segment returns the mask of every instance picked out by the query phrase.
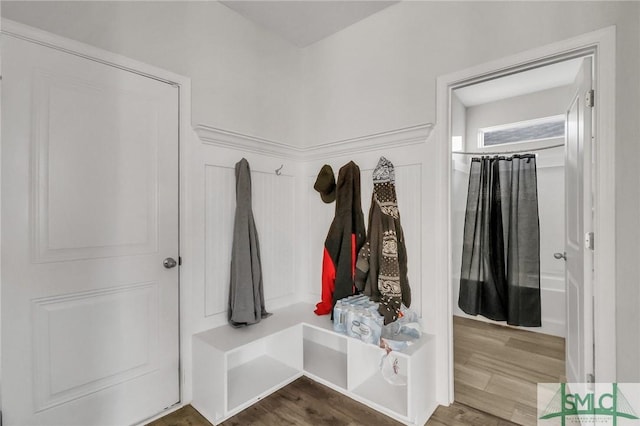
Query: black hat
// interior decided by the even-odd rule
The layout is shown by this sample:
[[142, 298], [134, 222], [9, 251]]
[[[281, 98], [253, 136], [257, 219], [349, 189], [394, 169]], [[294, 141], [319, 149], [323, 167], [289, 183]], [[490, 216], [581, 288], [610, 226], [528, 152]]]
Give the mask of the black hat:
[[325, 164], [321, 169], [317, 177], [316, 181], [314, 185], [314, 189], [319, 192], [322, 200], [326, 203], [331, 203], [335, 201], [336, 197], [336, 186], [334, 173], [331, 166]]

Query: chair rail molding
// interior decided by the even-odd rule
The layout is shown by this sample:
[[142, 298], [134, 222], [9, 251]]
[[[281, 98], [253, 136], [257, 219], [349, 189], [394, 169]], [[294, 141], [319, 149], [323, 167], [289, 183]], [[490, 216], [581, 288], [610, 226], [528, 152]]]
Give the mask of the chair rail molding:
[[310, 147], [304, 149], [304, 160], [321, 160], [327, 158], [333, 158], [352, 154], [361, 153], [383, 149], [394, 149], [405, 146], [425, 144], [434, 126], [431, 122], [418, 125], [347, 139], [322, 144]]
[[393, 149], [405, 146], [418, 145], [426, 142], [434, 126], [431, 122], [424, 124], [341, 140], [308, 147], [297, 147], [287, 144], [237, 132], [225, 130], [204, 124], [195, 125], [194, 130], [202, 142], [206, 144], [280, 158], [285, 158], [302, 161], [301, 162], [326, 159], [383, 149]]
[[203, 124], [194, 125], [194, 130], [202, 142], [202, 143], [216, 146], [229, 148], [234, 150], [245, 151], [279, 158], [300, 159], [303, 155], [303, 149], [291, 145], [241, 133], [222, 129]]

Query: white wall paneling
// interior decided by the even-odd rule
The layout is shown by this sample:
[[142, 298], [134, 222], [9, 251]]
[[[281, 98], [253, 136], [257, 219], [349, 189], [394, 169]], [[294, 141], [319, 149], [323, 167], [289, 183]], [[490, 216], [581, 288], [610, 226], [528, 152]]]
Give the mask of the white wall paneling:
[[206, 317], [226, 311], [228, 306], [231, 250], [230, 250], [233, 232], [234, 220], [235, 190], [235, 178], [234, 169], [227, 167], [223, 167], [205, 164], [205, 174], [204, 193], [205, 207], [204, 211], [205, 217], [205, 279], [204, 296], [205, 306], [204, 313]]
[[[402, 225], [405, 236], [408, 255], [408, 270], [409, 280], [412, 290], [413, 306], [421, 315], [421, 285], [422, 281], [421, 254], [421, 247], [422, 223], [421, 219], [422, 205], [422, 162], [401, 162], [403, 156], [399, 154], [397, 149], [391, 148], [378, 153], [394, 163], [396, 174], [396, 188]], [[321, 280], [321, 265], [324, 243], [329, 227], [334, 216], [335, 203], [325, 204], [313, 187], [318, 172], [324, 163], [315, 165], [308, 171], [312, 174], [307, 177], [307, 187], [309, 220], [309, 256], [310, 268], [307, 282], [309, 286], [309, 293], [315, 297], [315, 302], [320, 302]], [[373, 187], [372, 174], [379, 157], [358, 162], [357, 153], [352, 160], [359, 165], [361, 173], [361, 187], [362, 209], [367, 227]], [[337, 179], [340, 168], [351, 159], [344, 158], [344, 163], [331, 161]]]
[[[254, 215], [259, 236], [264, 283], [265, 299], [269, 302], [293, 293], [294, 261], [295, 256], [294, 199], [294, 178], [290, 175], [276, 175], [273, 170], [267, 172], [252, 170], [252, 197]], [[205, 211], [205, 316], [209, 317], [227, 310], [228, 298], [231, 249], [235, 210], [235, 171], [233, 167], [205, 164], [205, 183], [204, 187]]]
[[[298, 162], [298, 151], [283, 144], [200, 125], [195, 127], [201, 141], [197, 148], [200, 153], [195, 160], [194, 168], [199, 171], [194, 184], [194, 192], [198, 193], [195, 222], [202, 226], [202, 239], [196, 236], [200, 257], [195, 259], [198, 277], [194, 283], [194, 304], [197, 314], [196, 330], [200, 331], [226, 323], [229, 291], [231, 252], [236, 201], [235, 164], [244, 157], [248, 160], [251, 169], [252, 189], [252, 207], [259, 237], [266, 308], [270, 310], [289, 304], [297, 300], [296, 276], [301, 261], [300, 246], [303, 242], [296, 229], [297, 211], [296, 202], [299, 197], [296, 193]], [[279, 176], [274, 171], [282, 166]]]
[[[424, 236], [423, 215], [425, 200], [423, 194], [424, 176], [422, 163], [425, 143], [431, 129], [429, 125], [358, 138], [311, 149], [290, 148], [282, 144], [199, 125], [195, 129], [201, 139], [196, 192], [201, 193], [195, 211], [201, 212], [194, 222], [202, 224], [204, 237], [197, 244], [202, 244], [204, 254], [200, 260], [202, 272], [195, 284], [195, 302], [199, 305], [197, 330], [203, 330], [225, 323], [228, 300], [229, 270], [235, 200], [235, 183], [234, 164], [245, 156], [251, 165], [253, 210], [260, 238], [267, 309], [274, 309], [302, 299], [313, 304], [319, 301], [321, 286], [321, 266], [324, 241], [334, 215], [335, 203], [325, 205], [313, 187], [317, 174], [323, 164], [331, 163], [337, 178], [340, 167], [353, 159], [361, 168], [362, 208], [366, 223], [373, 185], [371, 175], [381, 155], [393, 162], [396, 169], [396, 184], [403, 227], [407, 243], [409, 278], [412, 289], [412, 306], [420, 315], [425, 312], [423, 300], [424, 258], [422, 248]], [[283, 165], [280, 177], [274, 172]]]
[[[424, 224], [425, 208], [430, 202], [424, 188], [425, 173], [424, 168], [426, 142], [430, 133], [431, 124], [412, 128], [359, 138], [308, 150], [308, 154], [312, 158], [303, 162], [304, 183], [303, 194], [305, 198], [301, 220], [308, 239], [304, 261], [307, 267], [304, 279], [304, 292], [300, 298], [313, 304], [320, 301], [322, 261], [324, 242], [334, 215], [335, 203], [325, 204], [313, 187], [314, 182], [321, 167], [325, 164], [331, 165], [337, 180], [340, 167], [353, 160], [361, 169], [361, 201], [366, 226], [373, 188], [372, 173], [380, 157], [384, 156], [394, 164], [396, 175], [396, 187], [402, 226], [405, 234], [408, 256], [408, 272], [410, 285], [412, 289], [412, 308], [424, 317], [431, 310], [425, 307], [429, 302], [425, 301], [426, 273], [430, 260], [426, 259], [423, 250], [424, 239], [426, 235]], [[431, 321], [426, 321], [427, 330], [432, 325]]]

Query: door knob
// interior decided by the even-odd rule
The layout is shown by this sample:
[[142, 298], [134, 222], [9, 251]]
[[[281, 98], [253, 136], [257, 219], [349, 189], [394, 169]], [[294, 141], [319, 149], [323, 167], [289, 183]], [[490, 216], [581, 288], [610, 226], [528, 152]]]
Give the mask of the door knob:
[[562, 259], [566, 261], [567, 260], [566, 256], [566, 252], [560, 253], [558, 252], [553, 254], [554, 258], [559, 260]]
[[176, 260], [171, 257], [170, 257], [163, 259], [163, 266], [168, 269], [174, 268], [177, 264]]

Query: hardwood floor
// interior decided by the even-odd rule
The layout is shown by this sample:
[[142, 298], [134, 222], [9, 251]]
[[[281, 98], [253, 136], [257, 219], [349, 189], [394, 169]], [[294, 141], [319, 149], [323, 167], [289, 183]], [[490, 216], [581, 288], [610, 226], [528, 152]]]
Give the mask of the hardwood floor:
[[[316, 413], [298, 410], [298, 414], [291, 412], [283, 416], [273, 415], [264, 412], [265, 406], [258, 408], [260, 402], [221, 424], [223, 425], [260, 425], [265, 426], [294, 425], [341, 425], [358, 426], [401, 425], [389, 418], [379, 421], [380, 414], [363, 405], [359, 411], [361, 417], [357, 419], [342, 417], [340, 421], [329, 421], [329, 417], [319, 422]], [[439, 406], [425, 426], [512, 426], [516, 424], [455, 402], [448, 407]], [[148, 426], [213, 426], [201, 414], [190, 405], [188, 405], [160, 419], [148, 424]], [[348, 407], [350, 399], [338, 394], [341, 406]], [[284, 388], [265, 399], [277, 400]], [[275, 408], [279, 412], [287, 410]], [[313, 386], [322, 386], [314, 382]], [[281, 420], [284, 416], [288, 420]]]
[[[243, 426], [247, 425], [264, 426], [297, 425], [303, 426], [330, 425], [340, 426], [363, 425], [390, 426], [402, 425], [392, 419], [325, 386], [306, 378], [302, 377], [224, 422], [220, 425], [227, 426]], [[147, 425], [151, 426], [207, 426], [212, 425], [192, 407], [188, 406]]]
[[[491, 426], [536, 425], [536, 384], [540, 382], [556, 382], [564, 380], [564, 339], [458, 317], [454, 317], [454, 335], [455, 403], [447, 407], [439, 406], [426, 426]], [[336, 425], [363, 425], [371, 426], [399, 425], [401, 424], [327, 387], [302, 377], [233, 417], [224, 422], [223, 426]], [[210, 426], [211, 424], [190, 405], [149, 424], [149, 426]]]
[[[263, 426], [297, 425], [304, 426], [330, 425], [359, 426], [389, 426], [402, 424], [331, 389], [304, 377], [302, 377], [221, 424], [225, 426], [244, 426], [248, 425]], [[509, 426], [515, 424], [458, 403], [455, 403], [448, 407], [439, 406], [426, 426]], [[149, 426], [212, 426], [196, 409], [189, 405], [147, 425]]]
[[190, 405], [188, 405], [180, 409], [159, 419], [147, 424], [146, 426], [211, 426], [212, 424], [205, 419], [201, 414]]
[[439, 406], [428, 421], [426, 426], [514, 426], [518, 424], [500, 418], [457, 402], [455, 402], [448, 407]]
[[475, 408], [522, 425], [536, 425], [536, 411], [537, 383], [565, 381], [565, 343], [563, 338], [492, 324], [460, 317], [454, 317], [454, 359], [455, 381], [455, 400], [470, 407]]

